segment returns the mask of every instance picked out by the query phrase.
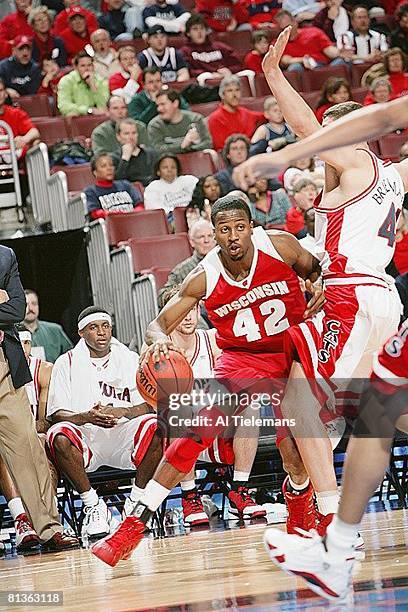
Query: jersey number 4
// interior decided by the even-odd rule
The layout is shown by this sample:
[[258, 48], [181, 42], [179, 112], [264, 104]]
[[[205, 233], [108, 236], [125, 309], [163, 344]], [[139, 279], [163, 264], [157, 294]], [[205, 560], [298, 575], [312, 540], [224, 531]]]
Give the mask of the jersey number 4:
[[378, 232], [378, 236], [384, 238], [388, 240], [388, 245], [393, 248], [396, 236], [396, 213], [394, 204], [391, 204], [389, 211], [385, 219]]
[[[272, 299], [261, 304], [259, 308], [261, 315], [267, 317], [263, 322], [263, 324], [266, 336], [271, 336], [282, 332], [289, 328], [289, 322], [286, 316], [286, 308], [284, 302], [278, 299]], [[262, 339], [260, 325], [256, 322], [254, 314], [251, 308], [246, 308], [237, 312], [233, 326], [233, 332], [236, 337], [246, 336], [247, 342], [253, 342]]]

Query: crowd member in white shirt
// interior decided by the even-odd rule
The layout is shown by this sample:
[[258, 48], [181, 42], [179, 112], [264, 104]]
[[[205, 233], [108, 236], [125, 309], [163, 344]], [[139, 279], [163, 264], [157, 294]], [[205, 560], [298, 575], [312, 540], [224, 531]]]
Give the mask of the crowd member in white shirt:
[[93, 58], [95, 71], [98, 75], [105, 79], [118, 72], [121, 68], [118, 58], [118, 53], [112, 46], [111, 38], [109, 32], [103, 29], [97, 29], [90, 36], [91, 45], [87, 45], [86, 50]]
[[136, 389], [136, 377], [139, 361], [138, 354], [131, 351], [112, 336], [112, 321], [108, 312], [97, 306], [92, 306], [82, 311], [78, 318], [78, 332], [82, 339], [75, 347], [57, 359], [52, 372], [47, 409], [47, 418], [55, 424], [47, 431], [47, 441], [52, 458], [61, 472], [68, 477], [80, 495], [84, 506], [82, 536], [97, 538], [109, 534], [112, 516], [105, 503], [91, 486], [87, 472], [92, 472], [103, 466], [127, 470], [137, 468], [136, 482], [133, 486], [128, 505], [130, 514], [139, 490], [143, 488], [153, 473], [162, 453], [161, 440], [156, 433], [157, 420]]
[[163, 154], [156, 163], [154, 174], [159, 178], [149, 184], [146, 188], [144, 194], [144, 201], [145, 209], [164, 209], [165, 213], [170, 216], [175, 207], [185, 207], [190, 202], [195, 186], [198, 181], [197, 177], [190, 175], [182, 175], [180, 162], [176, 155], [168, 154]]
[[343, 34], [337, 38], [337, 46], [341, 52], [341, 56], [345, 59], [354, 63], [371, 62], [378, 62], [382, 60], [383, 55], [388, 49], [388, 44], [385, 35], [376, 31], [369, 29], [370, 24], [370, 20], [367, 8], [363, 6], [355, 6], [351, 13], [351, 23], [352, 29]]

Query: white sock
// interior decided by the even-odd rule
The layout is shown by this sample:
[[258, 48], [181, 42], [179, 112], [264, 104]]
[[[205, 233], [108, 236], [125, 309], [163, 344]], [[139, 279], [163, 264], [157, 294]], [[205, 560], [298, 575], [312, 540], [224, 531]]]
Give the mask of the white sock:
[[239, 471], [234, 469], [233, 480], [237, 482], [249, 482], [250, 472]]
[[26, 511], [22, 503], [22, 501], [20, 497], [16, 497], [9, 501], [8, 506], [14, 522], [19, 514], [24, 514], [27, 512]]
[[327, 547], [330, 553], [334, 549], [350, 549], [355, 544], [359, 530], [360, 524], [350, 524], [343, 521], [336, 515], [327, 529], [327, 537], [326, 541]]
[[181, 487], [182, 491], [190, 491], [194, 490], [196, 486], [195, 481], [196, 480], [190, 480], [186, 481], [182, 481], [181, 483]]
[[145, 489], [140, 488], [133, 484], [130, 494], [130, 498], [132, 502], [137, 503], [141, 498], [143, 494]]
[[140, 502], [147, 506], [151, 511], [155, 512], [164, 500], [166, 499], [171, 490], [166, 488], [159, 483], [154, 480], [150, 480], [146, 487], [144, 492], [140, 500]]
[[334, 491], [316, 492], [316, 499], [319, 512], [324, 515], [331, 514], [336, 514], [338, 510], [339, 499], [340, 497], [338, 491]]
[[84, 505], [88, 507], [97, 505], [99, 502], [99, 498], [96, 492], [92, 487], [90, 490], [83, 493], [80, 493], [80, 497]]
[[307, 488], [309, 486], [310, 480], [308, 476], [306, 480], [306, 481], [300, 485], [293, 482], [289, 474], [288, 479], [289, 483], [291, 487], [295, 490], [300, 491]]

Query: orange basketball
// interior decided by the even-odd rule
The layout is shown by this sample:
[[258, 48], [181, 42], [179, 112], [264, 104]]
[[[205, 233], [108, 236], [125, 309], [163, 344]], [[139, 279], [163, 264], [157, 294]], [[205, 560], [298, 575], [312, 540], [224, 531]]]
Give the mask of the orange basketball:
[[183, 355], [176, 351], [169, 350], [169, 359], [162, 360], [158, 363], [155, 363], [152, 356], [138, 369], [136, 381], [139, 392], [145, 401], [155, 409], [159, 400], [160, 405], [172, 394], [181, 394], [190, 393], [193, 386], [194, 378], [191, 366]]

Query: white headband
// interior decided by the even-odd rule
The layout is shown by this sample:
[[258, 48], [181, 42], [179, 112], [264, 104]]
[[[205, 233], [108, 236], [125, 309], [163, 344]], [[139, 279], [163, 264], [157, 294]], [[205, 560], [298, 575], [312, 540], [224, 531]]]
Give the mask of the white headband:
[[32, 342], [32, 337], [31, 332], [27, 330], [28, 331], [19, 331], [19, 336], [20, 342], [23, 342], [27, 341]]
[[101, 320], [103, 321], [107, 321], [111, 326], [112, 324], [112, 320], [110, 315], [106, 313], [102, 312], [97, 312], [88, 315], [82, 319], [78, 322], [78, 330], [80, 331], [84, 329], [87, 325], [93, 322]]

